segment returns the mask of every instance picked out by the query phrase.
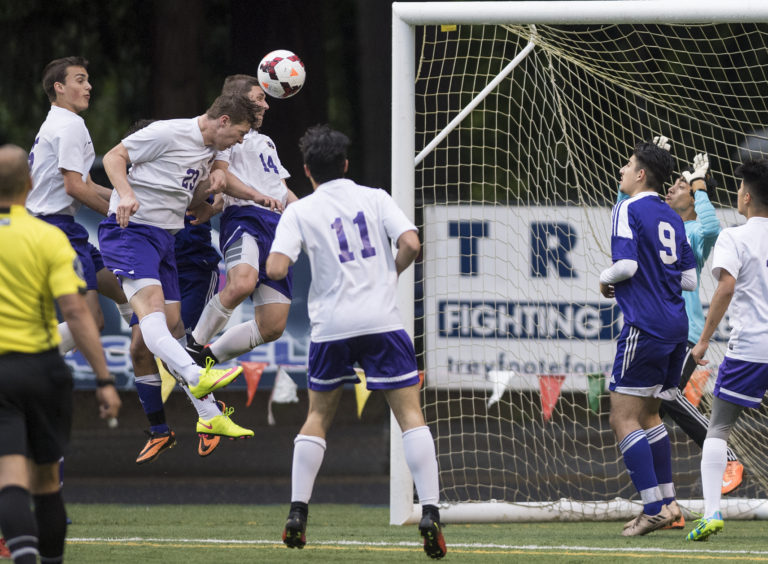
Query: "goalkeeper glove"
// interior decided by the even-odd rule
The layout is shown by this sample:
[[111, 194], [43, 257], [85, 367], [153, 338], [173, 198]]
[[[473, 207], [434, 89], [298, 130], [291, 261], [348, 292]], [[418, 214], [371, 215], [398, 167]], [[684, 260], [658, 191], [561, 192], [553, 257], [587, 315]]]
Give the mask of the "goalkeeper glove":
[[700, 153], [695, 156], [693, 160], [693, 172], [683, 171], [682, 175], [690, 186], [694, 180], [702, 180], [706, 181], [706, 177], [709, 169], [709, 161], [707, 153]]
[[666, 136], [660, 135], [662, 136], [655, 136], [652, 141], [655, 145], [664, 150], [670, 151], [671, 147], [670, 141]]

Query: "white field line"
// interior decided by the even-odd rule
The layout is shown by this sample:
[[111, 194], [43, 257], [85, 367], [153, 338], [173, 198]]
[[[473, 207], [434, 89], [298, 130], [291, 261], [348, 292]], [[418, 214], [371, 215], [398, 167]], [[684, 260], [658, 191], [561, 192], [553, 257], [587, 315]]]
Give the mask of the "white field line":
[[[669, 553], [692, 554], [702, 553], [702, 550], [684, 549], [669, 549], [653, 547], [601, 547], [561, 545], [513, 545], [490, 543], [455, 543], [447, 542], [449, 548], [516, 550], [527, 550], [531, 551], [546, 550], [612, 552], [641, 553]], [[201, 539], [128, 537], [122, 538], [68, 537], [66, 541], [76, 543], [181, 543], [185, 544], [238, 545], [282, 545], [282, 541], [278, 539], [253, 539], [249, 540], [235, 539]], [[364, 547], [420, 547], [422, 543], [406, 541], [396, 542], [373, 541], [369, 542], [342, 540], [329, 540], [321, 541], [313, 540], [308, 545]], [[739, 555], [759, 555], [768, 556], [768, 551], [748, 550], [719, 550], [707, 549], [706, 554]]]

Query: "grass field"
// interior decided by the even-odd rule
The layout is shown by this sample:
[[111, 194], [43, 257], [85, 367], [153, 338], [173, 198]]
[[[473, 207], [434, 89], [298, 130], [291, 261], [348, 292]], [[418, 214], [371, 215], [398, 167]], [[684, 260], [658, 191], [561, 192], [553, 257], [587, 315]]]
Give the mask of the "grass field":
[[[68, 504], [68, 512], [74, 523], [69, 527], [65, 561], [75, 563], [181, 563], [185, 564], [259, 562], [372, 562], [431, 561], [423, 554], [416, 526], [397, 527], [388, 525], [388, 508], [353, 505], [313, 505], [310, 509], [307, 546], [303, 550], [289, 549], [279, 541], [288, 505], [153, 505], [149, 506]], [[604, 563], [624, 561], [635, 563], [667, 561], [672, 562], [768, 562], [767, 523], [756, 521], [727, 521], [724, 532], [707, 542], [695, 543], [683, 541], [685, 531], [673, 530], [656, 532], [644, 537], [626, 539], [620, 536], [621, 523], [541, 523], [449, 525], [444, 529], [449, 551], [445, 561], [478, 562]]]

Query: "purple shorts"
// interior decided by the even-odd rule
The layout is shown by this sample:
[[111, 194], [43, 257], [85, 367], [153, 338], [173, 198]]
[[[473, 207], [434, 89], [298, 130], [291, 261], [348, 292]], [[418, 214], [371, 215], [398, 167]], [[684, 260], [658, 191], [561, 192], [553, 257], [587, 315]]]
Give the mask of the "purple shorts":
[[97, 280], [96, 273], [104, 266], [98, 249], [88, 242], [89, 235], [85, 227], [75, 222], [73, 216], [62, 214], [55, 214], [53, 215], [41, 215], [36, 217], [46, 222], [57, 227], [64, 232], [77, 255], [82, 267], [87, 290], [97, 290]]
[[663, 399], [674, 399], [687, 349], [687, 340], [673, 344], [653, 337], [635, 327], [625, 324], [617, 341], [617, 352], [612, 371], [609, 389], [615, 392], [644, 397], [659, 397]]
[[405, 329], [389, 332], [364, 335], [333, 341], [310, 343], [308, 370], [308, 389], [316, 391], [331, 391], [346, 383], [356, 383], [360, 382], [352, 366], [356, 361], [365, 372], [366, 385], [369, 390], [402, 388], [417, 384], [419, 379], [414, 347]]
[[733, 359], [725, 356], [719, 368], [714, 390], [714, 395], [728, 402], [752, 408], [759, 408], [768, 387], [768, 363], [758, 363]]
[[276, 281], [269, 279], [266, 275], [266, 262], [274, 237], [276, 228], [280, 215], [274, 212], [253, 206], [228, 206], [222, 215], [220, 222], [220, 248], [222, 255], [226, 257], [227, 252], [237, 252], [238, 245], [242, 246], [241, 238], [246, 232], [256, 240], [259, 251], [259, 270], [257, 286], [263, 284], [276, 290], [288, 298], [292, 300], [292, 268], [290, 268], [286, 277], [282, 280]]
[[159, 279], [165, 300], [180, 300], [180, 294], [175, 255], [175, 240], [173, 235], [164, 229], [148, 225], [130, 223], [126, 228], [122, 228], [116, 223], [114, 213], [99, 224], [99, 240], [104, 263], [116, 276], [134, 279]]

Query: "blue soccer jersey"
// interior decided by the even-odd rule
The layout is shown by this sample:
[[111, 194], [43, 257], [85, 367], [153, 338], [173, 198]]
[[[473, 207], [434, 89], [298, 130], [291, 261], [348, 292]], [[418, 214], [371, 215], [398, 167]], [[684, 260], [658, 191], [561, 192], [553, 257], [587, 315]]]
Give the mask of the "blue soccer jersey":
[[216, 269], [221, 258], [213, 246], [211, 238], [211, 226], [208, 222], [198, 225], [191, 225], [189, 215], [185, 219], [185, 228], [175, 233], [175, 254], [178, 267], [195, 267], [205, 269]]
[[636, 261], [639, 267], [633, 276], [614, 285], [616, 300], [624, 316], [624, 322], [657, 338], [678, 342], [686, 342], [688, 333], [688, 320], [682, 295], [681, 278], [682, 272], [696, 267], [696, 261], [688, 241], [682, 219], [654, 192], [644, 191], [631, 198], [620, 201], [612, 210], [612, 261], [627, 259]]

